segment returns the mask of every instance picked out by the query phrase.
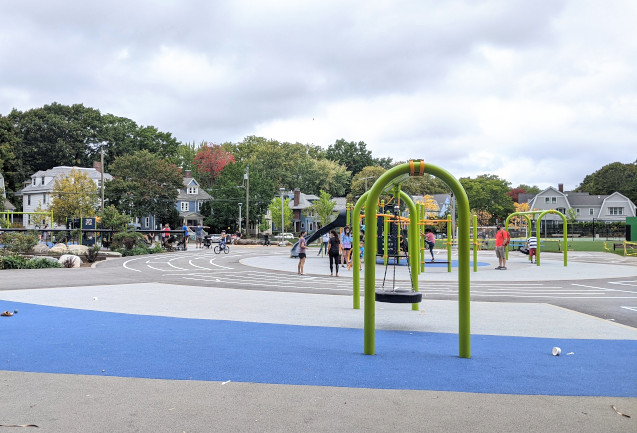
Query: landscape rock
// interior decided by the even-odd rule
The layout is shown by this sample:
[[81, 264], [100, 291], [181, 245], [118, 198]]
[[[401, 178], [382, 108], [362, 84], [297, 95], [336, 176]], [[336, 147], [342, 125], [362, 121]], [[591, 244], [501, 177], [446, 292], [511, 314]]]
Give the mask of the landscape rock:
[[55, 245], [50, 249], [50, 252], [55, 253], [63, 254], [67, 252], [67, 248], [65, 244], [61, 243], [59, 243]]
[[87, 252], [89, 248], [87, 246], [83, 245], [69, 245], [67, 248], [68, 253], [76, 255], [85, 255]]
[[47, 245], [43, 244], [37, 244], [33, 247], [32, 251], [37, 254], [45, 254], [49, 252], [49, 249]]
[[77, 255], [67, 254], [63, 254], [58, 260], [59, 263], [64, 267], [66, 267], [66, 263], [68, 259], [68, 261], [72, 261], [72, 266], [70, 266], [74, 268], [78, 268], [82, 265], [82, 260]]

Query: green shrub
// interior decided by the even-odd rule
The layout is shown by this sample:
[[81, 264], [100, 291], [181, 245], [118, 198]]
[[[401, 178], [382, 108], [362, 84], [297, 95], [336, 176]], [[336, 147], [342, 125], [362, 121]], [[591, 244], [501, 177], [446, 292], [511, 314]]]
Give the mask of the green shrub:
[[123, 231], [115, 234], [112, 239], [111, 249], [118, 251], [122, 249], [130, 250], [134, 248], [139, 244], [142, 244], [142, 240], [143, 236], [140, 232], [134, 231]]
[[26, 257], [15, 254], [7, 255], [0, 258], [1, 269], [27, 269], [29, 260]]
[[38, 242], [38, 235], [36, 231], [32, 231], [28, 232], [6, 232], [2, 234], [2, 242], [4, 247], [0, 253], [9, 255], [10, 256], [16, 255], [22, 253], [29, 253]]
[[86, 254], [85, 255], [86, 261], [89, 263], [93, 263], [96, 261], [99, 254], [101, 248], [100, 246], [96, 244], [88, 249]]
[[28, 263], [29, 269], [33, 269], [54, 268], [60, 268], [62, 267], [60, 263], [56, 261], [41, 257], [39, 258], [32, 258]]
[[14, 254], [0, 257], [0, 269], [31, 269], [54, 268], [60, 268], [61, 266], [58, 262], [44, 258], [34, 258], [30, 259], [20, 255]]

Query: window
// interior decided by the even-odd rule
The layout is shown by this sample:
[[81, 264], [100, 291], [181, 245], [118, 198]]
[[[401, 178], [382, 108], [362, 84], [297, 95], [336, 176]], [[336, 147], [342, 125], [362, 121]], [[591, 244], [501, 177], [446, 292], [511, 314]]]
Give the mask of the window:
[[195, 186], [189, 186], [187, 190], [187, 194], [194, 194], [194, 195], [198, 194], [198, 188]]
[[557, 202], [557, 198], [555, 197], [551, 197], [551, 203], [554, 204]]
[[562, 208], [558, 208], [555, 210], [563, 214], [567, 213], [566, 212], [566, 209]]
[[27, 205], [29, 205], [30, 207], [31, 203], [31, 195], [27, 195]]
[[45, 178], [43, 175], [41, 178], [41, 185], [44, 185], [45, 183]]
[[593, 208], [589, 208], [589, 215], [592, 215], [590, 216], [594, 215], [594, 210]]
[[189, 202], [182, 201], [180, 205], [180, 208], [182, 212], [189, 211]]
[[576, 209], [576, 214], [579, 215], [580, 215], [580, 208], [576, 208], [575, 211]]
[[545, 203], [550, 203], [550, 197], [545, 197]]
[[35, 176], [32, 180], [32, 185], [35, 186], [36, 184], [36, 180]]
[[47, 193], [43, 193], [42, 202], [44, 204], [46, 204], [46, 199], [47, 201], [46, 194]]
[[149, 217], [145, 217], [144, 224], [144, 225], [147, 229], [150, 225], [150, 219]]
[[621, 207], [609, 207], [609, 214], [612, 215], [623, 215], [623, 208]]

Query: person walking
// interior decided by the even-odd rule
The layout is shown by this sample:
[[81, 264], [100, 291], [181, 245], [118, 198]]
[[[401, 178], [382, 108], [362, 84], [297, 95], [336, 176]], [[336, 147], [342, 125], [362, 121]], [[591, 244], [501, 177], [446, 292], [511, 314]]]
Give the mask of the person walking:
[[330, 237], [328, 243], [328, 251], [329, 261], [331, 276], [335, 275], [334, 274], [334, 264], [335, 266], [336, 276], [338, 276], [339, 265], [339, 261], [340, 243], [338, 236], [333, 229], [330, 233]]
[[495, 248], [496, 256], [499, 261], [499, 266], [494, 269], [498, 270], [506, 270], [506, 249], [509, 243], [510, 239], [510, 234], [505, 230], [503, 228], [501, 224], [497, 224], [496, 241]]
[[330, 237], [329, 233], [324, 233], [321, 239], [322, 241], [319, 251], [317, 255], [318, 256], [322, 254], [324, 255], [328, 253], [328, 247], [329, 237]]
[[340, 238], [341, 248], [341, 264], [345, 267], [349, 262], [350, 258], [350, 254], [352, 246], [353, 237], [352, 237], [350, 228], [346, 226], [341, 234]]
[[297, 268], [298, 268], [298, 274], [304, 275], [304, 264], [306, 260], [306, 250], [307, 246], [305, 238], [306, 231], [301, 231], [299, 241], [299, 252], [298, 254], [299, 260]]
[[[532, 264], [537, 260], [537, 239], [536, 237], [531, 235], [527, 240], [526, 244], [529, 252], [529, 258]], [[534, 257], [536, 257], [536, 259], [534, 262]]]

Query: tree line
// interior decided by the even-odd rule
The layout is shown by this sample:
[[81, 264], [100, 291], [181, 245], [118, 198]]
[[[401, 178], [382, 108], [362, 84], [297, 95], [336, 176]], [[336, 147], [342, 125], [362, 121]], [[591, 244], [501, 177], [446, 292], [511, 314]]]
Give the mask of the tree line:
[[[168, 132], [163, 132], [152, 126], [139, 125], [133, 120], [101, 112], [81, 104], [67, 105], [54, 103], [25, 111], [13, 110], [7, 115], [0, 115], [0, 172], [4, 175], [9, 201], [21, 208], [20, 198], [13, 195], [33, 173], [60, 165], [90, 167], [104, 154], [105, 170], [115, 178], [106, 184], [106, 200], [120, 211], [136, 217], [154, 215], [171, 224], [178, 220], [178, 213], [174, 206], [178, 188], [183, 186], [184, 171], [189, 170], [214, 199], [202, 206], [201, 213], [207, 217], [206, 224], [216, 228], [233, 227], [237, 220], [239, 201], [244, 203], [249, 181], [250, 223], [259, 225], [274, 197], [278, 197], [280, 187], [290, 191], [298, 187], [303, 193], [331, 197], [346, 196], [353, 204], [383, 172], [401, 162], [387, 157], [374, 157], [364, 142], [337, 140], [326, 148], [300, 143], [281, 142], [263, 137], [249, 136], [237, 143], [181, 143]], [[468, 195], [472, 209], [491, 223], [503, 219], [514, 210], [520, 193], [539, 193], [539, 187], [526, 185], [512, 186], [509, 182], [494, 175], [485, 174], [470, 178], [459, 178]], [[637, 203], [637, 163], [614, 162], [585, 177], [576, 190], [593, 194], [608, 194], [618, 191]], [[436, 177], [426, 176], [407, 179], [401, 186], [410, 195], [449, 193], [449, 188]]]

